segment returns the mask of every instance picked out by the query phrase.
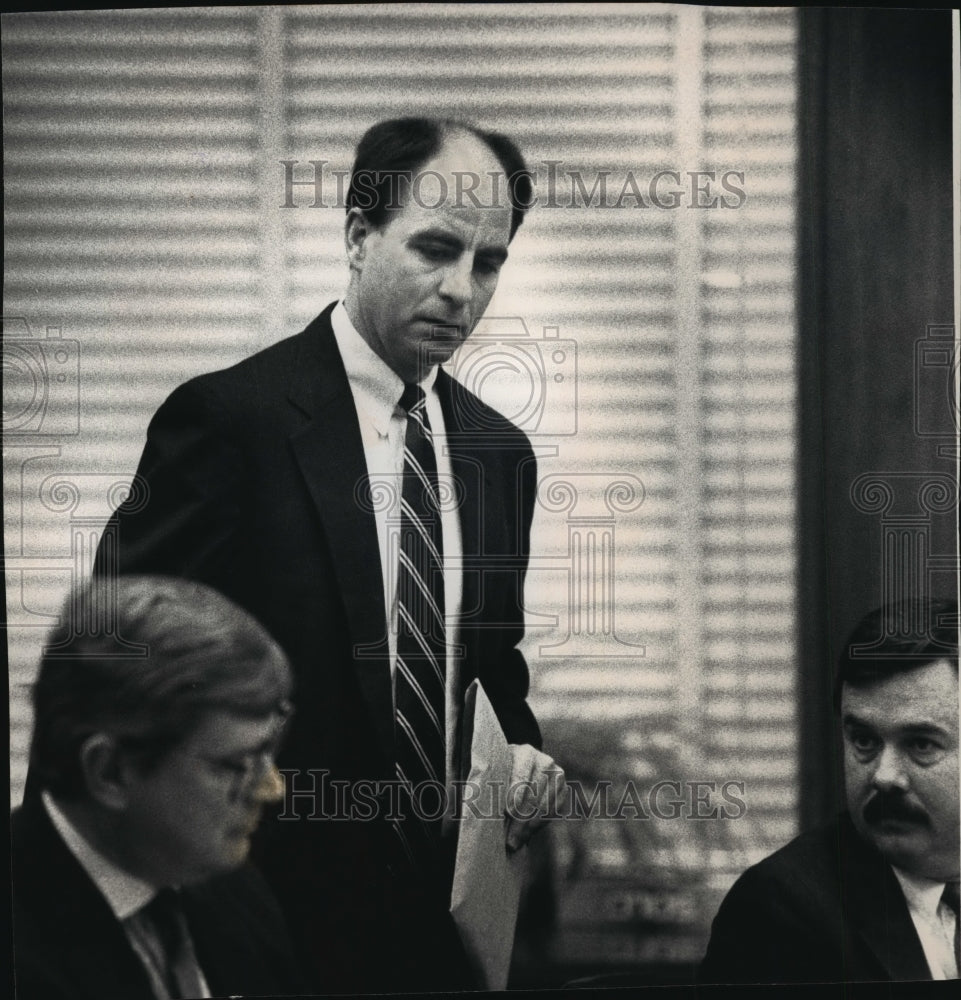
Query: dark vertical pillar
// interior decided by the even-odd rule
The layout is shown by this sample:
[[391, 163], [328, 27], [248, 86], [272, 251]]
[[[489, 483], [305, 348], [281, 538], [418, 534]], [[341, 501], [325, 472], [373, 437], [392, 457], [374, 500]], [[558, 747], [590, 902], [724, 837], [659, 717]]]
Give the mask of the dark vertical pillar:
[[951, 12], [820, 7], [800, 10], [799, 372], [800, 380], [799, 479], [799, 613], [802, 827], [810, 826], [834, 810], [840, 783], [835, 761], [830, 681], [838, 651], [856, 620], [882, 602], [907, 594], [954, 593], [957, 565], [954, 418], [948, 384], [953, 362], [953, 253], [951, 131]]

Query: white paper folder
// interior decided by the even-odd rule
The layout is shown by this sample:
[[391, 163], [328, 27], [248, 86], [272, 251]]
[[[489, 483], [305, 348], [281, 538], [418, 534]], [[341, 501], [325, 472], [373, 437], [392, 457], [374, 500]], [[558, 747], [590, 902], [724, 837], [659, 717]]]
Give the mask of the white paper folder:
[[470, 759], [470, 767], [460, 813], [458, 839], [450, 909], [481, 986], [488, 990], [503, 990], [507, 984], [526, 856], [526, 847], [508, 857], [505, 842], [504, 807], [512, 773], [512, 755], [492, 706], [479, 680], [475, 679], [466, 690], [464, 716], [464, 760]]

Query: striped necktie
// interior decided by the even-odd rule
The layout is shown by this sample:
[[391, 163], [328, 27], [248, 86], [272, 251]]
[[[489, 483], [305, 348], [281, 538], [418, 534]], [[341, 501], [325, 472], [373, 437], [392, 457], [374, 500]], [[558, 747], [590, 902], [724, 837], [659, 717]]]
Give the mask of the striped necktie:
[[[436, 866], [441, 823], [439, 815], [446, 775], [446, 726], [445, 722], [446, 652], [442, 531], [439, 504], [437, 466], [423, 389], [415, 385], [406, 385], [399, 404], [407, 413], [401, 510], [401, 531], [397, 585], [397, 641], [395, 685], [396, 774], [408, 794], [404, 801], [405, 818], [394, 825], [412, 865], [429, 870]], [[420, 793], [412, 794], [420, 786]]]

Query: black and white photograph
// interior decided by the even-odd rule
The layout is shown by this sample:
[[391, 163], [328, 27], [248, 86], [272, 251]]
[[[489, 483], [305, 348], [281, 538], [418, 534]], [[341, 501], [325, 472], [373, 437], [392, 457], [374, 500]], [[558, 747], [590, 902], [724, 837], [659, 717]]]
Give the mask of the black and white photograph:
[[1, 15], [3, 127], [3, 542], [10, 734], [11, 994], [19, 1000], [116, 1000], [622, 988], [686, 997], [804, 983], [889, 990], [959, 978], [959, 323], [961, 128], [958, 10], [606, 3], [402, 3], [8, 11]]

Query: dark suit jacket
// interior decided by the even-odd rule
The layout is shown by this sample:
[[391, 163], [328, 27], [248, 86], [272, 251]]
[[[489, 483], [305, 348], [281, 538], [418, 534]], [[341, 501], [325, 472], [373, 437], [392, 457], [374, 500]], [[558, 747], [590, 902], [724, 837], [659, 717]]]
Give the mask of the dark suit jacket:
[[[419, 970], [434, 967], [438, 951], [456, 947], [445, 904], [411, 901], [424, 893], [392, 865], [393, 836], [380, 821], [323, 822], [336, 807], [328, 783], [393, 779], [394, 722], [380, 558], [373, 510], [365, 498], [367, 467], [352, 395], [329, 321], [330, 307], [304, 330], [227, 370], [195, 378], [172, 393], [152, 420], [138, 473], [146, 490], [131, 497], [109, 524], [98, 553], [97, 571], [148, 572], [185, 576], [207, 582], [250, 610], [283, 646], [294, 666], [296, 715], [280, 764], [298, 771], [287, 788], [318, 792], [288, 800], [287, 819], [265, 824], [266, 832], [258, 860], [286, 910], [289, 924], [307, 954], [322, 940], [325, 959], [322, 987], [334, 990], [400, 989], [404, 982], [397, 970], [410, 954]], [[523, 636], [522, 594], [536, 486], [536, 469], [531, 445], [520, 431], [441, 371], [436, 386], [443, 407], [454, 476], [462, 485], [461, 525], [464, 557], [461, 684], [480, 677], [510, 742], [541, 744], [538, 728], [526, 702], [529, 671], [516, 645]], [[411, 932], [412, 922], [421, 926], [399, 956], [371, 964], [371, 946], [386, 956], [391, 941]], [[410, 988], [444, 987], [452, 979], [425, 982], [418, 971]]]
[[859, 835], [846, 813], [834, 823], [801, 836], [745, 872], [732, 887], [714, 920], [709, 945], [698, 976], [703, 983], [759, 983], [893, 981], [930, 980], [930, 972], [898, 881], [886, 860]]
[[[12, 815], [11, 847], [16, 990], [16, 1000], [155, 1000], [147, 973], [106, 901], [64, 843], [48, 818], [39, 796], [33, 796]], [[183, 891], [183, 903], [198, 959], [213, 995], [296, 994], [304, 988], [296, 972], [280, 911], [257, 872], [249, 866]]]

